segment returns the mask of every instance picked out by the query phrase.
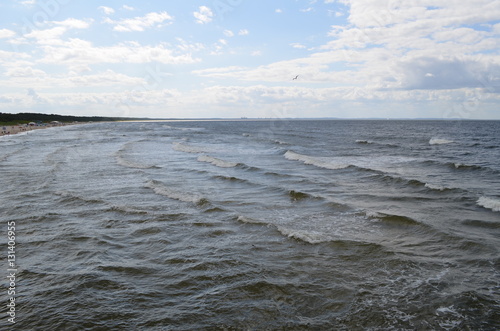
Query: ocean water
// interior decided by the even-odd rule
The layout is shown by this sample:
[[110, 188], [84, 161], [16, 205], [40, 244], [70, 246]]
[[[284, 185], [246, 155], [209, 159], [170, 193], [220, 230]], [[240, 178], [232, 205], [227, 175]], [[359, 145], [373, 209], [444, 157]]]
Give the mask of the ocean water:
[[0, 214], [3, 248], [1, 329], [11, 326], [6, 306], [8, 302], [7, 229], [9, 222], [15, 222], [15, 328], [21, 330], [496, 330], [500, 327], [500, 121], [340, 121], [271, 120], [267, 121], [188, 121], [89, 124], [42, 130], [0, 138]]

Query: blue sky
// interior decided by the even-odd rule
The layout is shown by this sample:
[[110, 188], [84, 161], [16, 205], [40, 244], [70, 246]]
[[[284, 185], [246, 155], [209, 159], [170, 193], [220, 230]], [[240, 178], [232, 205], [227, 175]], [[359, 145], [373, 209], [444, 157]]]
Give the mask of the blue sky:
[[0, 112], [37, 112], [66, 114], [168, 118], [261, 117], [422, 118], [500, 119], [500, 0], [413, 0], [270, 0], [146, 1], [9, 0], [0, 2]]

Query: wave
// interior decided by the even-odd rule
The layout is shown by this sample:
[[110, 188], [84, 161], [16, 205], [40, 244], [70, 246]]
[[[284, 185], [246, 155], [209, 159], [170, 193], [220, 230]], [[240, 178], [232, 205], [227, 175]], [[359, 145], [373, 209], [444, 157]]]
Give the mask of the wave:
[[164, 196], [168, 198], [184, 202], [192, 203], [196, 205], [203, 205], [209, 202], [208, 200], [195, 194], [192, 194], [183, 192], [179, 192], [172, 190], [168, 188], [158, 181], [150, 180], [145, 185], [145, 187], [150, 188], [157, 194]]
[[367, 140], [356, 140], [355, 142], [359, 144], [373, 144], [373, 141]]
[[289, 196], [293, 201], [299, 201], [305, 199], [311, 198], [311, 195], [299, 191], [291, 190], [287, 192]]
[[444, 191], [453, 190], [453, 188], [449, 188], [444, 186], [438, 185], [427, 183], [425, 183], [425, 187], [431, 190], [440, 191]]
[[146, 141], [145, 139], [141, 139], [143, 140], [129, 142], [124, 144], [119, 150], [114, 153], [115, 158], [118, 164], [124, 167], [130, 168], [141, 169], [145, 169], [160, 168], [160, 167], [153, 165], [143, 164], [134, 162], [130, 160], [127, 160], [123, 155], [132, 145], [137, 143], [139, 142]]
[[238, 216], [237, 219], [238, 222], [240, 222], [248, 224], [256, 224], [267, 225], [267, 223], [262, 221], [256, 220], [248, 217], [242, 216]]
[[173, 143], [173, 148], [174, 150], [188, 153], [194, 153], [194, 154], [198, 153], [202, 153], [206, 152], [205, 150], [198, 147], [176, 142]]
[[441, 138], [431, 138], [429, 142], [430, 145], [437, 145], [446, 144], [455, 143], [453, 142], [455, 141]]
[[470, 170], [478, 170], [483, 168], [483, 167], [475, 165], [469, 165], [461, 163], [454, 163], [449, 165], [455, 168], [455, 169]]
[[478, 205], [488, 209], [490, 209], [496, 212], [500, 212], [500, 199], [496, 199], [485, 197], [480, 197], [477, 201], [477, 203]]
[[312, 244], [317, 244], [332, 241], [332, 238], [320, 232], [308, 230], [303, 230], [293, 229], [281, 226], [276, 226], [277, 230], [286, 237], [295, 239], [306, 242]]
[[368, 219], [377, 219], [394, 225], [413, 226], [423, 225], [424, 224], [420, 222], [409, 217], [405, 216], [398, 215], [372, 211], [365, 211], [364, 214]]
[[160, 168], [159, 166], [153, 165], [141, 164], [131, 161], [127, 160], [118, 154], [116, 154], [115, 157], [118, 164], [125, 167], [129, 168], [140, 169], [149, 169]]
[[346, 168], [350, 166], [350, 164], [340, 163], [335, 163], [328, 159], [329, 158], [313, 157], [296, 153], [291, 151], [287, 151], [284, 155], [285, 158], [289, 160], [300, 161], [306, 164], [310, 165], [314, 165], [322, 168], [334, 170], [342, 169]]
[[209, 163], [218, 167], [225, 168], [230, 168], [235, 167], [239, 164], [237, 163], [231, 162], [222, 160], [217, 158], [206, 155], [202, 155], [198, 157], [198, 161], [203, 162]]

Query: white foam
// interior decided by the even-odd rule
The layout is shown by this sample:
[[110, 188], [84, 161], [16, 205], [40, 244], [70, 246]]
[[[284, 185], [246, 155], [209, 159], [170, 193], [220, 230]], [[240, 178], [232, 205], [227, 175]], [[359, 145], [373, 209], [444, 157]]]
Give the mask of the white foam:
[[336, 163], [331, 160], [332, 159], [317, 157], [313, 157], [296, 153], [291, 151], [287, 151], [284, 155], [285, 158], [289, 160], [301, 161], [302, 162], [309, 165], [314, 165], [318, 167], [329, 169], [333, 170], [342, 169], [349, 167], [349, 164], [341, 163]]
[[136, 163], [125, 159], [118, 154], [116, 154], [116, 157], [117, 163], [125, 167], [139, 169], [146, 169], [153, 168], [154, 166]]
[[202, 155], [198, 157], [198, 161], [202, 162], [206, 162], [222, 168], [228, 168], [235, 167], [239, 164], [232, 162], [226, 161], [213, 157], [206, 155]]
[[196, 195], [181, 192], [177, 192], [170, 189], [161, 184], [151, 180], [146, 183], [145, 187], [153, 189], [156, 194], [161, 195], [167, 197], [171, 199], [178, 200], [183, 202], [187, 202], [191, 203], [198, 204], [204, 199]]
[[277, 226], [278, 231], [287, 237], [296, 239], [313, 244], [316, 244], [332, 240], [330, 238], [319, 232], [313, 231], [301, 230], [288, 228], [280, 226]]
[[486, 197], [480, 197], [477, 202], [478, 205], [488, 209], [490, 209], [496, 212], [500, 212], [500, 199], [494, 199]]
[[355, 142], [359, 144], [371, 144], [374, 142], [367, 140], [356, 140]]
[[447, 188], [443, 186], [437, 185], [427, 183], [426, 182], [425, 187], [430, 189], [435, 190], [443, 191], [447, 189]]
[[238, 216], [237, 221], [244, 223], [251, 224], [265, 224], [267, 223], [257, 220], [247, 217], [243, 216]]
[[206, 152], [202, 149], [197, 147], [184, 144], [178, 142], [174, 142], [173, 145], [173, 149], [179, 151], [189, 153], [201, 153]]
[[431, 138], [429, 142], [430, 145], [437, 145], [453, 143], [454, 141], [446, 139], [438, 138]]

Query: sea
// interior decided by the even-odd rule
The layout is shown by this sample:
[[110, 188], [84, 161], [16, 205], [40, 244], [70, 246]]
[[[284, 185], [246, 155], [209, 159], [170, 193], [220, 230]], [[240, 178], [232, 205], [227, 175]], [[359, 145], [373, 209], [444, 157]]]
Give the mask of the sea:
[[500, 121], [435, 120], [339, 120], [249, 119], [92, 123], [39, 130], [0, 138], [0, 215], [2, 251], [0, 267], [2, 308], [0, 329], [21, 330], [500, 330]]

